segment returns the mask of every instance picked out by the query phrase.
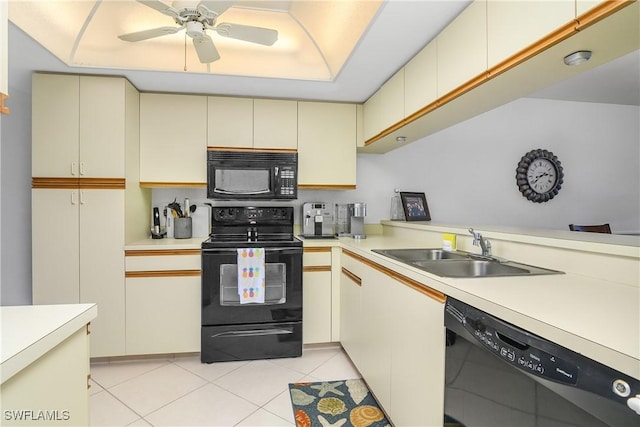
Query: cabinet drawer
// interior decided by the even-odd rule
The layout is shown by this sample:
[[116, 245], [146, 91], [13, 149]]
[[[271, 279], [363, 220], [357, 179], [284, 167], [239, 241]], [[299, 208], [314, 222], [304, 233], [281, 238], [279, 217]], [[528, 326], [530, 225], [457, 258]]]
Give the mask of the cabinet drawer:
[[331, 266], [331, 248], [327, 247], [327, 248], [304, 248], [303, 257], [303, 267], [320, 266]]
[[200, 250], [195, 250], [197, 254], [189, 252], [182, 254], [170, 254], [159, 251], [158, 255], [147, 255], [143, 256], [135, 255], [135, 251], [126, 251], [125, 266], [127, 272], [138, 271], [157, 271], [180, 270], [201, 270], [201, 261]]

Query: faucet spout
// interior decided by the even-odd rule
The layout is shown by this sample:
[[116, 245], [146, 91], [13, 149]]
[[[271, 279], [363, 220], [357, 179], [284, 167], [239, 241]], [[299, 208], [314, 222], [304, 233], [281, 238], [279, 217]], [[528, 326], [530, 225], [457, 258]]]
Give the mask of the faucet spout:
[[491, 257], [491, 244], [489, 240], [484, 238], [481, 233], [475, 231], [473, 228], [469, 228], [469, 233], [473, 235], [473, 246], [480, 246], [482, 251], [483, 256]]

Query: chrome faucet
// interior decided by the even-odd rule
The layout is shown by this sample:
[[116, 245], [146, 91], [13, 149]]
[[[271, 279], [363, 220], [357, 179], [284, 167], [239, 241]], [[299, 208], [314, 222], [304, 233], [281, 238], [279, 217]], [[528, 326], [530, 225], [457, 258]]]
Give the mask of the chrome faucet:
[[473, 228], [469, 228], [468, 230], [473, 236], [473, 246], [480, 246], [482, 250], [482, 255], [484, 256], [491, 257], [491, 244], [489, 240], [484, 238], [481, 233], [475, 232]]

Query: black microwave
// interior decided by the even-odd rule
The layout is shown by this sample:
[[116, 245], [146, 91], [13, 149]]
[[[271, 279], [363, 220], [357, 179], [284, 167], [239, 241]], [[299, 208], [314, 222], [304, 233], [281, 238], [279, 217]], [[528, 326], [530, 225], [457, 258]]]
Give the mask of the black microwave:
[[207, 152], [207, 198], [223, 200], [262, 200], [297, 199], [297, 152], [225, 151], [212, 150]]

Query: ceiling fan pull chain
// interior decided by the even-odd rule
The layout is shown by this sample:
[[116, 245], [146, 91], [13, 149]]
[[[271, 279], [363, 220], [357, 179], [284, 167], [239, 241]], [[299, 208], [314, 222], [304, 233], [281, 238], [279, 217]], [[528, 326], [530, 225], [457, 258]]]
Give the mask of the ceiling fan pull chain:
[[186, 54], [187, 44], [187, 35], [185, 32], [184, 45], [184, 69], [185, 73], [187, 71], [187, 67], [186, 63], [187, 59], [186, 60], [187, 52]]

